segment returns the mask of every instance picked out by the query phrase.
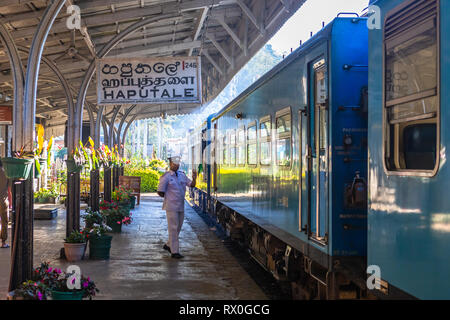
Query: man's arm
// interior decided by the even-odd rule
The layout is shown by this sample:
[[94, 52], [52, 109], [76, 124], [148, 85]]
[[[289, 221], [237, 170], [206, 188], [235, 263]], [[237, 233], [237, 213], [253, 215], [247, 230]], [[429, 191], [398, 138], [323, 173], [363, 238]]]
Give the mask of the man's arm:
[[193, 170], [192, 171], [192, 182], [190, 186], [191, 187], [195, 187], [196, 185], [196, 183], [197, 173], [195, 169]]
[[165, 195], [166, 190], [168, 182], [167, 175], [167, 173], [162, 176], [161, 176], [157, 190], [157, 194], [161, 197], [164, 197]]

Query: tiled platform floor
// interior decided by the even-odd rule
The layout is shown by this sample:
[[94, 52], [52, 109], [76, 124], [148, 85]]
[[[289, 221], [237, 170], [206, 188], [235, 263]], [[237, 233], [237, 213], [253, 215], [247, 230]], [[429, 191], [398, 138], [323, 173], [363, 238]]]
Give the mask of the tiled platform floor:
[[[112, 244], [110, 260], [100, 261], [84, 260], [74, 264], [79, 265], [83, 273], [91, 277], [101, 290], [96, 299], [160, 299], [166, 300], [191, 299], [247, 299], [267, 299], [267, 297], [224, 246], [198, 215], [186, 204], [185, 211], [185, 221], [180, 235], [181, 253], [186, 257], [180, 260], [172, 259], [162, 247], [168, 236], [165, 212], [161, 210], [162, 199], [154, 194], [146, 194], [141, 199], [141, 203], [133, 212], [134, 222], [129, 226], [124, 226], [121, 234], [114, 234]], [[63, 240], [65, 236], [65, 212], [60, 212], [57, 218], [51, 221], [35, 220], [34, 237], [34, 265], [39, 265], [40, 261], [48, 261], [56, 267], [64, 269], [71, 264], [59, 258], [59, 251], [63, 246]], [[0, 296], [5, 298], [8, 285], [10, 262], [10, 249], [0, 249]]]

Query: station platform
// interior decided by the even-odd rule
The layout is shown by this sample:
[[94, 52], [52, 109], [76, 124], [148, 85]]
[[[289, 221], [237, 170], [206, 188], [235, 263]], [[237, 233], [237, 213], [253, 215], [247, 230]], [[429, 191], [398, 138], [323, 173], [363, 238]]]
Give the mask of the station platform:
[[[61, 212], [54, 220], [34, 220], [34, 265], [38, 266], [41, 261], [49, 261], [52, 266], [65, 270], [70, 265], [78, 265], [84, 275], [90, 276], [95, 282], [100, 291], [94, 299], [173, 300], [265, 300], [269, 298], [244, 269], [213, 231], [191, 207], [185, 204], [185, 219], [180, 236], [180, 253], [184, 255], [183, 260], [172, 259], [169, 253], [161, 248], [168, 237], [166, 214], [162, 209], [162, 199], [155, 194], [142, 194], [141, 204], [132, 210], [134, 222], [130, 225], [122, 227], [122, 234], [113, 234], [110, 259], [102, 261], [88, 259], [87, 254], [84, 260], [74, 263], [70, 263], [58, 257], [65, 238], [65, 211]], [[6, 300], [10, 267], [10, 249], [0, 249], [0, 298]], [[12, 240], [9, 233], [8, 243]]]

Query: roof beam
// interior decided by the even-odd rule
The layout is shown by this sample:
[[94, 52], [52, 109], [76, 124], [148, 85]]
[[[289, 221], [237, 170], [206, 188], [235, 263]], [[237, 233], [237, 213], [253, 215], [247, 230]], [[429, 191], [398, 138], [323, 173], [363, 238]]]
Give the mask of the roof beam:
[[202, 42], [198, 40], [191, 42], [184, 42], [176, 43], [172, 45], [163, 45], [145, 46], [139, 45], [141, 46], [132, 47], [124, 49], [113, 50], [109, 55], [110, 57], [115, 56], [119, 57], [125, 55], [132, 53], [138, 53], [147, 55], [164, 53], [165, 52], [180, 51], [187, 50], [191, 48], [197, 48], [201, 47]]
[[233, 59], [224, 49], [215, 38], [214, 34], [210, 34], [208, 32], [206, 36], [209, 38], [216, 48], [222, 55], [228, 63], [232, 66], [233, 66]]
[[233, 30], [228, 25], [225, 21], [223, 16], [217, 16], [216, 15], [215, 20], [218, 21], [231, 37], [238, 45], [242, 50], [243, 48], [243, 44], [241, 40]]
[[0, 3], [0, 8], [17, 5], [22, 5], [30, 3], [34, 1], [35, 0], [2, 0]]
[[205, 56], [221, 75], [224, 75], [224, 73], [218, 64], [210, 55], [207, 49], [204, 49], [202, 52], [204, 56]]
[[242, 0], [235, 0], [238, 5], [240, 6], [242, 10], [245, 14], [250, 20], [258, 30], [263, 37], [265, 33], [265, 30], [261, 28], [261, 24], [258, 21], [258, 20], [250, 9], [246, 5]]
[[[149, 41], [149, 39], [142, 38], [132, 39], [128, 40], [130, 41], [125, 41], [125, 40], [121, 42], [116, 46], [117, 50], [124, 49], [132, 47], [144, 46], [144, 48], [151, 48], [151, 46], [157, 44], [158, 46], [165, 42], [168, 44], [166, 45], [172, 44], [172, 41], [169, 41], [168, 38], [169, 35], [163, 35], [150, 38], [153, 41]], [[181, 33], [176, 33], [175, 41], [179, 42], [191, 35], [191, 32], [179, 32]]]
[[[195, 33], [193, 37], [193, 41], [196, 41], [198, 38], [207, 16], [210, 8], [206, 7], [204, 8], [203, 8], [202, 12], [199, 17], [196, 24], [195, 29]], [[190, 50], [189, 48], [188, 56], [192, 56], [193, 50], [193, 48], [191, 48]]]
[[[167, 25], [152, 28], [147, 26], [145, 34], [143, 31], [133, 33], [132, 37], [126, 39], [133, 40], [142, 37], [152, 37], [156, 36], [163, 35], [173, 32], [173, 23]], [[106, 36], [101, 36], [95, 37], [95, 41], [96, 45], [104, 44], [110, 41], [115, 35], [108, 35]], [[178, 32], [182, 31], [191, 30], [193, 24], [189, 22], [184, 22], [186, 23], [181, 23], [177, 25]]]
[[[175, 1], [166, 1], [170, 3], [167, 5], [173, 5], [177, 4], [177, 7], [182, 11], [194, 10], [211, 6], [211, 0], [193, 0], [189, 1], [185, 1], [179, 4]], [[90, 0], [85, 0], [78, 3], [79, 7], [83, 10], [84, 9], [88, 9], [104, 7], [111, 7], [111, 5], [122, 4], [126, 1], [122, 0], [98, 0], [94, 1]], [[219, 6], [221, 3], [226, 1], [218, 1], [214, 6]]]

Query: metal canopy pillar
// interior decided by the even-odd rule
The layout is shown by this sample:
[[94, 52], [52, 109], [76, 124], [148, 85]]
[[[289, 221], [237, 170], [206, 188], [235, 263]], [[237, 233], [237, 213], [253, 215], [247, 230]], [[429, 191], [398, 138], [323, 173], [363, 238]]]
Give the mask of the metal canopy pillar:
[[[100, 171], [97, 167], [97, 169], [90, 171], [90, 205], [93, 211], [99, 211], [100, 195]], [[93, 118], [93, 114], [90, 112], [91, 120], [91, 132], [94, 132], [93, 137], [95, 148], [100, 148], [100, 125], [103, 114], [104, 107], [102, 105], [98, 110], [96, 119], [94, 123]], [[94, 124], [94, 127], [92, 131], [92, 124]]]
[[[18, 151], [23, 147], [25, 151], [33, 151], [34, 143], [35, 120], [37, 87], [40, 63], [45, 42], [55, 19], [64, 4], [65, 0], [54, 0], [46, 9], [33, 38], [28, 58], [26, 77], [24, 76], [23, 68], [18, 51], [7, 29], [0, 23], [0, 37], [8, 53], [13, 74], [14, 82], [14, 133], [12, 151]], [[18, 180], [13, 182], [13, 209], [12, 216], [13, 220], [10, 281], [9, 286], [9, 291], [15, 290], [19, 284], [26, 280], [31, 279], [33, 267], [33, 182], [32, 176], [25, 180]]]
[[[119, 112], [120, 112], [121, 106], [116, 106], [115, 108], [114, 106], [114, 110], [109, 126], [109, 146], [113, 151], [115, 147], [114, 143], [115, 141], [115, 136], [116, 136], [114, 131], [115, 127], [114, 126], [116, 118]], [[115, 164], [112, 169], [112, 191], [114, 191], [119, 184], [119, 181], [118, 168]]]
[[[71, 153], [80, 139], [82, 126], [84, 103], [89, 85], [95, 71], [95, 60], [90, 64], [81, 84], [77, 100], [75, 112], [69, 112], [68, 131], [68, 149]], [[79, 177], [79, 173], [68, 177], [68, 199], [75, 197], [77, 198], [70, 201], [67, 213], [67, 228], [71, 228], [73, 229], [79, 227], [79, 220], [80, 216], [79, 209], [79, 196], [80, 192]], [[169, 18], [174, 18], [174, 15], [166, 14], [155, 17], [149, 17], [133, 24], [118, 34], [103, 47], [98, 54], [97, 58], [103, 58], [121, 41], [129, 35], [147, 25]], [[108, 182], [107, 181], [107, 175], [109, 170], [105, 170], [105, 199], [108, 200], [106, 191]]]
[[[129, 128], [136, 118], [137, 116], [137, 114], [135, 114], [130, 120], [126, 126], [123, 134], [122, 139], [123, 143], [125, 143], [126, 136]], [[124, 156], [124, 147], [121, 151], [121, 156]]]
[[127, 109], [122, 118], [121, 122], [120, 122], [117, 134], [117, 141], [119, 150], [119, 154], [123, 157], [124, 151], [124, 146], [125, 142], [124, 139], [121, 138], [122, 128], [126, 120], [126, 119], [129, 115], [136, 107], [138, 105], [132, 105], [131, 107]]
[[[30, 218], [25, 215], [30, 212], [29, 203], [29, 199], [21, 199], [20, 195], [25, 193], [25, 183], [14, 181], [12, 187], [13, 199], [11, 216], [12, 216], [11, 266], [10, 273], [9, 292], [14, 291], [19, 284], [31, 275], [30, 267], [33, 263], [32, 256], [29, 251], [24, 252], [24, 244], [32, 243], [32, 225], [27, 224]], [[22, 126], [23, 121], [22, 116], [24, 84], [24, 79], [23, 66], [17, 49], [7, 28], [0, 22], [0, 38], [8, 54], [12, 71], [14, 86], [13, 126], [14, 131], [12, 151], [18, 150], [23, 143], [22, 136]], [[26, 187], [29, 187], [29, 182]]]

